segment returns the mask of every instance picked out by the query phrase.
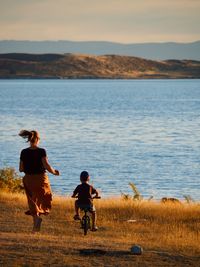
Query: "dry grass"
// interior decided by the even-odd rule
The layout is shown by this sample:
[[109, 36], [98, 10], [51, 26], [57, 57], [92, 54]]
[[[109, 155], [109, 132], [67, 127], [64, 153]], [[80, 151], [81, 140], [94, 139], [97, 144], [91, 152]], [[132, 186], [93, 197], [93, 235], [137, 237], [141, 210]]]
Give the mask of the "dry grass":
[[[43, 218], [43, 223], [41, 232], [36, 234], [31, 234], [32, 218], [23, 214], [27, 207], [25, 196], [21, 194], [16, 194], [0, 193], [0, 266], [114, 266], [200, 266], [200, 204], [163, 204], [145, 201], [135, 202], [130, 200], [126, 201], [119, 199], [108, 199], [96, 200], [95, 203], [97, 209], [99, 232], [91, 232], [86, 236], [83, 235], [78, 223], [73, 221], [73, 208], [74, 200], [61, 197], [54, 198], [52, 211], [50, 215]], [[105, 251], [105, 255], [94, 255], [86, 256], [80, 254], [80, 249], [101, 249]], [[130, 247], [135, 244], [143, 246], [144, 252], [141, 256], [135, 256], [130, 253]], [[126, 220], [137, 220], [130, 222]]]

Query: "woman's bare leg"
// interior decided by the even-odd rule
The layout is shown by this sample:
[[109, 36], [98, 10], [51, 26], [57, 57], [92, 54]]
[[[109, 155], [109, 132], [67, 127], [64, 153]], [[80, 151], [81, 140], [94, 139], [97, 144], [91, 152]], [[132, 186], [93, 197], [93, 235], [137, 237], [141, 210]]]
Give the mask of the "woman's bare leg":
[[41, 219], [39, 215], [34, 215], [33, 218], [33, 232], [39, 232], [41, 227], [42, 219], [42, 217]]

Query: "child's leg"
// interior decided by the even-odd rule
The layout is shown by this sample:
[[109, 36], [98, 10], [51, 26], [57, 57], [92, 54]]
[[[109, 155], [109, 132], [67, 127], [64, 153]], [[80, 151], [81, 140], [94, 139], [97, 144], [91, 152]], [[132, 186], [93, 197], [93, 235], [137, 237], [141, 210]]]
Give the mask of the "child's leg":
[[75, 201], [75, 212], [78, 217], [79, 215], [79, 210], [78, 201]]
[[96, 216], [96, 211], [93, 211], [91, 212], [92, 216], [92, 229], [95, 229], [96, 225], [97, 215]]
[[74, 220], [81, 220], [80, 216], [79, 215], [79, 208], [78, 203], [79, 202], [75, 201], [75, 213], [76, 213], [74, 217]]

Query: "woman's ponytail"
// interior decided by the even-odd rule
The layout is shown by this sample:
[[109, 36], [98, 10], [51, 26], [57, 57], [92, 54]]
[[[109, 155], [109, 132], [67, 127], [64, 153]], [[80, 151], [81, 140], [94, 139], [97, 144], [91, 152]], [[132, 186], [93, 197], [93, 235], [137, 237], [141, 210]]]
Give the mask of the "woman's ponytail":
[[21, 130], [19, 134], [19, 136], [23, 137], [21, 138], [27, 139], [27, 142], [35, 143], [35, 141], [39, 139], [39, 134], [38, 132], [33, 130], [34, 131], [22, 130]]

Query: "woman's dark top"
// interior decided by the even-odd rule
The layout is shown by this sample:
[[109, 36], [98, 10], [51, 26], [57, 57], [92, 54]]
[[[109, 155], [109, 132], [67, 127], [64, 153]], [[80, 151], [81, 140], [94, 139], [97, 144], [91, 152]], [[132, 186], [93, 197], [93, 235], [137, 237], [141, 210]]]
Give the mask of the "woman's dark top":
[[74, 191], [74, 195], [77, 195], [78, 193], [78, 204], [88, 205], [92, 205], [92, 195], [96, 193], [97, 192], [95, 188], [94, 188], [90, 185], [87, 183], [83, 183], [79, 185], [78, 185]]
[[42, 158], [45, 157], [46, 157], [46, 153], [45, 149], [41, 148], [32, 149], [30, 148], [26, 148], [21, 151], [20, 159], [23, 163], [24, 171], [25, 174], [41, 174], [45, 173], [45, 169], [42, 162]]

